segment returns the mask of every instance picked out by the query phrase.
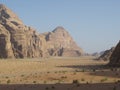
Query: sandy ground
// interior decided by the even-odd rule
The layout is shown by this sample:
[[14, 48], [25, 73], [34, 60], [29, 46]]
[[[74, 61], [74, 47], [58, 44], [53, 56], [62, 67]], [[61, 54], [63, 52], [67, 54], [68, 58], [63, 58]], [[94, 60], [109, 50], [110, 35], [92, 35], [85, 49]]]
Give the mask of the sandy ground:
[[[52, 57], [48, 58], [30, 59], [21, 59], [17, 60], [13, 59], [9, 60], [0, 60], [0, 90], [28, 90], [29, 87], [29, 90], [49, 90], [55, 89], [56, 86], [56, 90], [63, 90], [57, 88], [65, 86], [67, 88], [64, 90], [78, 90], [86, 85], [88, 85], [88, 87], [94, 87], [96, 88], [95, 85], [97, 86], [100, 82], [101, 87], [104, 86], [103, 88], [109, 88], [107, 89], [99, 89], [102, 90], [120, 90], [120, 89], [112, 89], [117, 84], [113, 84], [120, 80], [120, 69], [118, 68], [111, 69], [111, 68], [103, 66], [109, 62], [100, 61], [96, 61], [92, 59], [95, 57], [84, 57], [70, 58], [66, 57], [62, 58], [58, 57]], [[82, 85], [82, 87], [76, 88], [76, 85], [74, 89], [66, 89], [69, 87], [73, 87], [74, 85], [73, 83]], [[36, 87], [36, 89], [30, 89], [30, 87]], [[106, 87], [105, 83], [108, 83], [108, 87]], [[89, 90], [89, 88], [87, 89], [87, 88], [82, 90]], [[15, 86], [18, 89], [14, 89]], [[23, 89], [21, 89], [17, 87], [21, 87]], [[45, 89], [40, 89], [41, 87]], [[52, 85], [48, 85], [48, 84], [52, 84]], [[51, 86], [52, 88], [53, 89], [50, 89]], [[53, 88], [52, 86], [54, 85], [54, 87]], [[25, 83], [26, 85], [26, 86], [24, 85]], [[96, 89], [92, 89], [95, 90], [97, 90]]]

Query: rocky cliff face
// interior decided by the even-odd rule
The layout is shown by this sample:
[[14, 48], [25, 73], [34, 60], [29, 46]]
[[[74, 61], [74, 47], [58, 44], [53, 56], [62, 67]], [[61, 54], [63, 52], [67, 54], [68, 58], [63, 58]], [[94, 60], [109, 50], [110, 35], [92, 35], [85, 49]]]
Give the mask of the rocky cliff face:
[[107, 61], [110, 60], [111, 55], [113, 52], [115, 48], [116, 47], [112, 47], [111, 49], [104, 51], [104, 53], [97, 59], [99, 60], [103, 60]]
[[73, 40], [71, 36], [68, 33], [63, 27], [58, 27], [54, 30], [52, 32], [44, 33], [46, 34], [41, 34], [37, 33], [34, 29], [23, 24], [23, 22], [19, 19], [15, 13], [14, 13], [4, 5], [2, 4], [0, 4], [0, 58], [7, 58], [11, 57], [20, 58], [26, 58], [24, 57], [30, 58], [41, 57], [45, 57], [50, 55], [51, 56], [80, 56], [83, 52], [82, 53], [82, 49], [79, 48]]
[[112, 54], [110, 58], [110, 62], [109, 65], [116, 66], [120, 66], [120, 41], [115, 48], [115, 49]]
[[[12, 53], [12, 57], [21, 58], [28, 57], [32, 58], [30, 57], [42, 57], [43, 55], [42, 49], [42, 45], [40, 44], [44, 43], [44, 42], [41, 37], [37, 32], [36, 34], [36, 31], [30, 27], [25, 26], [19, 18], [9, 9], [5, 6], [1, 4], [0, 7], [0, 23], [3, 28], [4, 26], [4, 29], [0, 28], [3, 32], [7, 31], [7, 34], [5, 34], [1, 32], [1, 34], [0, 35], [5, 36], [9, 38], [9, 42], [6, 41], [6, 43], [10, 43], [10, 47], [9, 48], [13, 51], [9, 51]], [[5, 45], [3, 43], [3, 42], [1, 42], [1, 46]], [[9, 56], [4, 56], [4, 58], [8, 57]], [[1, 52], [1, 48], [0, 50]], [[1, 56], [2, 58], [2, 55]]]
[[5, 26], [0, 25], [0, 58], [10, 58], [14, 57], [12, 47], [10, 40], [10, 35], [8, 31], [3, 27]]

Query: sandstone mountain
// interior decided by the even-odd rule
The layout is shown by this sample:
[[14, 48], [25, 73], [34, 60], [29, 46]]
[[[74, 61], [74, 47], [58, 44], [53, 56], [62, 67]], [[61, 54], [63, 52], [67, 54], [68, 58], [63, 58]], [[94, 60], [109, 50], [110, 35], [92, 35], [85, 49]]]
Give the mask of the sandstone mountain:
[[116, 66], [120, 66], [120, 41], [115, 48], [110, 58], [110, 62], [109, 65]]
[[78, 47], [72, 38], [69, 34], [64, 28], [59, 26], [60, 27], [55, 28], [52, 32], [50, 32], [45, 35], [46, 37], [47, 46], [49, 54], [53, 56], [79, 56], [83, 53], [82, 49]]
[[115, 48], [113, 46], [111, 49], [104, 51], [104, 52], [99, 58], [98, 56], [98, 60], [102, 60], [106, 61], [110, 60], [111, 55], [113, 52]]
[[16, 14], [14, 13], [4, 5], [2, 4], [0, 4], [0, 58], [32, 58], [39, 57], [56, 56], [81, 56], [83, 53], [82, 49], [77, 46], [77, 45], [67, 31], [62, 27], [58, 27], [54, 30], [51, 32], [49, 32], [42, 34], [37, 33], [36, 30], [28, 26], [24, 25], [22, 21], [18, 18]]

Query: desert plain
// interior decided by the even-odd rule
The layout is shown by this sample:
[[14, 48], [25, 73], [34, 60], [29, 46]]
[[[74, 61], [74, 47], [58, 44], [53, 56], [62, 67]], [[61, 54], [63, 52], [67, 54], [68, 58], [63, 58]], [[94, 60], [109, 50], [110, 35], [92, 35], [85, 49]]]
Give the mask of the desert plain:
[[54, 57], [44, 58], [24, 59], [1, 59], [0, 62], [0, 90], [54, 90], [78, 90], [81, 88], [84, 90], [94, 90], [119, 90], [120, 88], [120, 68], [116, 67], [111, 67], [107, 66], [108, 61], [99, 60], [101, 61], [95, 60], [95, 57], [91, 56], [82, 56], [80, 57]]

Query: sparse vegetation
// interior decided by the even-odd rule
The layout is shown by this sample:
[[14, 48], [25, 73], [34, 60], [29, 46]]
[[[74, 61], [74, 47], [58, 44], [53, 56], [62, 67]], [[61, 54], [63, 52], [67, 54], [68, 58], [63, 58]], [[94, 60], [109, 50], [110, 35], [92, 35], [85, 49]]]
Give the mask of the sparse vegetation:
[[6, 76], [5, 78], [8, 79], [10, 77]]
[[93, 69], [93, 72], [96, 72], [96, 69]]
[[66, 76], [61, 76], [61, 79], [66, 79], [68, 77]]
[[87, 84], [89, 84], [88, 80], [86, 83]]
[[21, 75], [21, 77], [24, 77], [24, 75]]
[[55, 87], [53, 86], [50, 88], [55, 89]]
[[[7, 0], [1, 0], [0, 3], [0, 90], [58, 90], [62, 90], [66, 89], [71, 90], [84, 90], [88, 89], [93, 90], [116, 90], [120, 89], [120, 42], [115, 46], [108, 50], [100, 52], [97, 51], [104, 48], [107, 48], [106, 45], [110, 46], [114, 44], [116, 40], [120, 39], [120, 25], [119, 27], [120, 21], [120, 0], [85, 0], [42, 0], [38, 0], [38, 2], [34, 0], [27, 1], [17, 0], [7, 2]], [[16, 12], [20, 11], [21, 15], [24, 14], [23, 18], [27, 17], [25, 22], [31, 23], [38, 26], [37, 28], [41, 29], [41, 33], [37, 32], [35, 29], [30, 26], [25, 25], [19, 17], [10, 9], [1, 3], [4, 3], [13, 8]], [[46, 31], [54, 26], [59, 24], [64, 25], [72, 32], [69, 33], [63, 26], [59, 26], [52, 30], [54, 31], [42, 32], [45, 30]], [[89, 53], [86, 52], [79, 46], [82, 42], [84, 46]], [[76, 40], [71, 36], [71, 35], [75, 36]], [[38, 24], [41, 24], [42, 27], [40, 28]], [[74, 41], [78, 41], [79, 45]], [[96, 52], [97, 53], [91, 53], [96, 50]], [[103, 89], [103, 85], [105, 86]], [[104, 46], [102, 45], [107, 44]]]
[[81, 81], [85, 81], [84, 77], [83, 79], [82, 77]]
[[36, 81], [33, 81], [34, 84], [36, 84]]
[[79, 84], [79, 81], [77, 80], [73, 80], [73, 82], [71, 83], [75, 84]]
[[48, 70], [47, 74], [51, 73], [49, 72]]
[[64, 74], [68, 71], [62, 71], [63, 75]]
[[[47, 61], [43, 61], [39, 63], [35, 61], [25, 60], [25, 61], [7, 61], [7, 62], [5, 65], [3, 61], [0, 62], [2, 66], [0, 66], [0, 68], [4, 67], [4, 70], [1, 69], [1, 76], [2, 74], [2, 73], [6, 73], [6, 76], [2, 76], [0, 77], [1, 83], [2, 84], [6, 82], [7, 84], [7, 80], [12, 80], [8, 83], [12, 83], [11, 81], [23, 84], [24, 83], [32, 83], [30, 84], [41, 83], [45, 84], [50, 83], [72, 83], [76, 82], [72, 80], [78, 80], [83, 83], [86, 83], [86, 85], [88, 80], [90, 84], [91, 83], [98, 82], [96, 83], [103, 82], [109, 82], [107, 81], [108, 77], [106, 76], [107, 77], [102, 76], [98, 79], [97, 77], [92, 76], [92, 74], [96, 75], [100, 73], [104, 75], [107, 72], [103, 69], [96, 72], [96, 69], [93, 68], [88, 71], [87, 69], [83, 67], [78, 69], [79, 68], [67, 68], [61, 67], [59, 68], [55, 66], [61, 66], [61, 64], [67, 66], [69, 64], [71, 67], [74, 63], [74, 65], [82, 65], [83, 63], [82, 61], [82, 64], [80, 59], [79, 57], [76, 61], [74, 60], [61, 60], [57, 61], [53, 59]], [[111, 75], [117, 76], [117, 78], [115, 77], [109, 79], [109, 81], [116, 82], [119, 80], [119, 74], [120, 74], [117, 70], [117, 72], [113, 71], [114, 72], [110, 71]], [[85, 61], [84, 59], [84, 63], [92, 64], [92, 61], [89, 62], [88, 57]], [[20, 64], [21, 66], [17, 71], [17, 69], [13, 69], [18, 67]], [[44, 66], [44, 64], [42, 65], [40, 64], [45, 63], [50, 65]], [[18, 71], [23, 73], [19, 74], [15, 73], [18, 72]], [[91, 76], [87, 73], [89, 72], [92, 73]], [[38, 79], [41, 81], [37, 82], [37, 80]], [[6, 67], [10, 65], [12, 66], [10, 67]], [[36, 67], [40, 67], [36, 69], [35, 69]], [[30, 73], [26, 73], [29, 71], [30, 71]], [[99, 62], [93, 61], [97, 63]], [[87, 65], [84, 66], [87, 67]], [[54, 69], [54, 71], [51, 70]], [[104, 73], [101, 72], [104, 71]], [[36, 72], [39, 71], [41, 72]], [[12, 76], [7, 76], [10, 75]], [[100, 61], [99, 63], [101, 63]], [[50, 62], [52, 63], [49, 63]], [[56, 64], [53, 64], [54, 63]], [[15, 67], [12, 67], [13, 66]], [[32, 67], [29, 67], [30, 66]], [[25, 68], [27, 69], [24, 69]], [[45, 69], [42, 69], [43, 68]], [[108, 70], [109, 72], [109, 69]], [[86, 73], [83, 73], [84, 72]], [[95, 72], [97, 73], [94, 73]], [[18, 80], [15, 80], [16, 79]], [[117, 81], [114, 81], [115, 80]]]
[[119, 83], [120, 83], [120, 80], [116, 81]]
[[46, 81], [42, 82], [45, 84], [48, 82]]
[[57, 71], [53, 72], [57, 74], [58, 72]]
[[82, 72], [85, 72], [84, 68], [83, 70], [82, 68]]
[[103, 78], [102, 80], [101, 78], [101, 83], [107, 81], [109, 79], [107, 78]]
[[73, 75], [76, 75], [76, 72], [74, 72]]
[[9, 84], [11, 81], [12, 80], [7, 80], [7, 84]]

